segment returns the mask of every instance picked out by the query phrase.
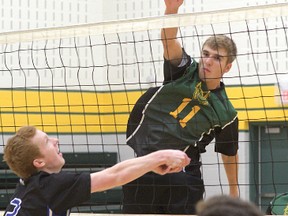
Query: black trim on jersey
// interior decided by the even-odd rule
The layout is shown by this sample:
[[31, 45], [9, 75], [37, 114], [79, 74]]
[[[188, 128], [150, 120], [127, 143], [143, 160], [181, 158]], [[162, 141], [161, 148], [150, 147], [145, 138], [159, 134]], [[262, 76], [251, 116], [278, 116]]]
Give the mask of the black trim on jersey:
[[215, 151], [229, 156], [233, 156], [236, 155], [239, 147], [238, 146], [239, 133], [238, 132], [238, 126], [239, 122], [237, 116], [234, 121], [226, 127], [222, 129], [220, 133], [214, 138], [216, 138], [215, 147]]
[[129, 117], [128, 122], [126, 133], [126, 138], [130, 137], [134, 131], [135, 131], [141, 120], [142, 115], [142, 111], [143, 111], [146, 105], [151, 98], [156, 92], [159, 88], [160, 87], [156, 87], [152, 88], [149, 88], [138, 100], [134, 106], [133, 110], [131, 112]]
[[213, 139], [215, 138], [215, 146], [214, 151], [228, 156], [233, 156], [237, 154], [238, 148], [238, 118], [236, 117], [233, 122], [232, 122], [224, 128], [216, 128], [209, 133], [211, 134], [203, 134], [203, 136], [201, 140], [196, 142], [197, 143], [193, 146], [192, 144], [189, 148], [192, 152], [191, 148], [195, 148], [197, 152], [202, 153], [206, 152], [206, 146], [210, 144]]

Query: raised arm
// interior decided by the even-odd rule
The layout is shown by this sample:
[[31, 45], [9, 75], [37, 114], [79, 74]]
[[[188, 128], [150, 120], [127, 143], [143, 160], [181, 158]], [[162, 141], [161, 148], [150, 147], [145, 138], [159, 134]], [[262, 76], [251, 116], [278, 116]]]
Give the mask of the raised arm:
[[115, 187], [123, 185], [143, 175], [148, 172], [152, 171], [159, 174], [163, 175], [169, 173], [178, 172], [182, 170], [182, 168], [188, 165], [191, 159], [184, 152], [177, 150], [160, 150], [144, 156], [127, 160], [119, 163], [113, 166], [102, 171], [91, 174], [91, 193], [106, 190]]
[[[173, 65], [177, 66], [180, 64], [182, 57], [182, 47], [180, 43], [177, 38], [178, 28], [166, 28], [161, 30], [161, 37], [163, 45], [165, 59], [170, 60]], [[165, 11], [165, 15], [173, 14], [177, 14], [178, 12], [179, 7], [182, 5], [184, 0], [165, 0], [166, 9]]]
[[223, 154], [222, 153], [222, 158], [228, 181], [230, 190], [230, 196], [235, 197], [239, 197], [238, 182], [238, 154], [237, 154], [234, 156], [227, 156]]

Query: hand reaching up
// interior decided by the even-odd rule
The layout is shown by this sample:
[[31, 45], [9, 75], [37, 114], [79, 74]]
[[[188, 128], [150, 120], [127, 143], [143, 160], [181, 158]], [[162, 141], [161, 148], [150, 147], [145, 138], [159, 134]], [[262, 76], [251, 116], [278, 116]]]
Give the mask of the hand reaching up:
[[165, 14], [173, 14], [178, 12], [179, 7], [183, 4], [184, 0], [163, 0], [165, 1], [166, 9]]

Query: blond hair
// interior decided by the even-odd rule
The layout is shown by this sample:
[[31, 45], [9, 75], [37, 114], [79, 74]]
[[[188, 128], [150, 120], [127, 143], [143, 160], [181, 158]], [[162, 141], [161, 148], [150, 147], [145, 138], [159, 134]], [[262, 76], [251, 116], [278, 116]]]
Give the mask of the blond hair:
[[24, 126], [19, 129], [14, 136], [8, 139], [4, 149], [4, 160], [12, 171], [21, 178], [26, 179], [32, 175], [38, 171], [33, 164], [34, 159], [41, 155], [38, 145], [34, 144], [31, 140], [36, 133], [36, 128], [32, 126]]

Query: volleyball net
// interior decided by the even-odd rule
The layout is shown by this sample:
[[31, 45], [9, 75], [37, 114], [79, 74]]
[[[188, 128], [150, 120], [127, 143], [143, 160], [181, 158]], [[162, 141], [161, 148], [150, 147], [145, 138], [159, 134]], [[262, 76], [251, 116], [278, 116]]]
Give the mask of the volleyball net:
[[[163, 50], [160, 35], [160, 28], [179, 27], [178, 37], [187, 53], [199, 60], [202, 42], [209, 36], [217, 34], [226, 34], [234, 40], [238, 48], [238, 55], [231, 70], [223, 79], [229, 96], [238, 113], [239, 119], [239, 160], [239, 181], [240, 197], [252, 201], [265, 209], [274, 195], [287, 192], [288, 180], [287, 168], [288, 164], [288, 132], [287, 128], [288, 120], [288, 38], [287, 34], [288, 12], [288, 3], [190, 14], [182, 14], [139, 19], [90, 24], [4, 33], [0, 33], [0, 118], [1, 154], [7, 138], [23, 125], [33, 125], [51, 135], [59, 138], [61, 151], [76, 160], [83, 154], [90, 153], [90, 165], [94, 163], [93, 156], [102, 154], [96, 162], [105, 166], [134, 157], [134, 152], [126, 143], [126, 126], [129, 115], [136, 101], [148, 88], [161, 85], [163, 81]], [[212, 143], [201, 157], [203, 178], [205, 185], [205, 197], [228, 193], [228, 186], [222, 162]], [[80, 206], [73, 211], [101, 212], [105, 213], [117, 212], [121, 207], [121, 187], [117, 194], [112, 191], [100, 195], [96, 200], [101, 200], [101, 209], [95, 200], [92, 206], [86, 205], [84, 211]], [[3, 177], [1, 192], [4, 205], [13, 189], [7, 186], [9, 181]], [[2, 173], [9, 173], [8, 169], [3, 165]]]

